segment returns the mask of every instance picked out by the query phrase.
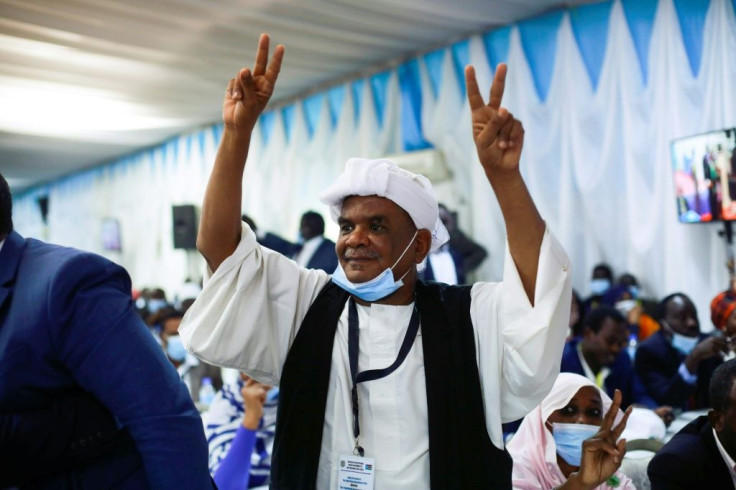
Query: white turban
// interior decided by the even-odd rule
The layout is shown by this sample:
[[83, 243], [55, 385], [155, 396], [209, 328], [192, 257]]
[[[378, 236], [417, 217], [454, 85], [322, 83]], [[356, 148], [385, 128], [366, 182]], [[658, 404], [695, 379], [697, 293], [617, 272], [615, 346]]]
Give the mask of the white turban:
[[431, 251], [435, 251], [449, 239], [449, 234], [439, 218], [438, 202], [430, 182], [425, 176], [402, 169], [395, 163], [386, 159], [373, 160], [360, 158], [352, 158], [347, 161], [345, 169], [335, 182], [320, 195], [320, 200], [330, 207], [331, 216], [334, 221], [338, 221], [344, 199], [350, 196], [364, 196], [377, 195], [391, 200], [408, 213], [417, 228], [430, 230], [432, 236]]

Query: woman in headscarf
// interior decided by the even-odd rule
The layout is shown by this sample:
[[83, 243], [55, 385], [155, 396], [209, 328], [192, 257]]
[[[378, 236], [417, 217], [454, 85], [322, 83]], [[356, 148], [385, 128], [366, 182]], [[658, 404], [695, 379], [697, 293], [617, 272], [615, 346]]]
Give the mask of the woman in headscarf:
[[620, 410], [621, 394], [617, 389], [613, 401], [585, 377], [570, 373], [561, 373], [547, 397], [531, 412], [523, 420], [520, 427], [507, 446], [514, 461], [513, 470], [513, 485], [515, 489], [525, 490], [574, 489], [636, 489], [630, 479], [617, 471], [625, 455], [625, 440], [617, 441], [624, 429], [631, 408], [623, 415]]

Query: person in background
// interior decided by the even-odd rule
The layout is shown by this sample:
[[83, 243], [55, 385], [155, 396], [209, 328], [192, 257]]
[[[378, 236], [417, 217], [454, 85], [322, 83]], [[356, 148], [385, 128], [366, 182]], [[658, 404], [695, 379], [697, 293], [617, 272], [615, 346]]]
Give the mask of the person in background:
[[320, 269], [330, 274], [335, 271], [338, 264], [337, 256], [335, 252], [335, 242], [324, 237], [324, 233], [325, 225], [324, 220], [320, 214], [313, 211], [307, 211], [302, 216], [300, 222], [300, 241], [294, 254], [293, 258], [299, 266], [309, 269]]
[[649, 395], [634, 370], [632, 360], [627, 351], [629, 340], [629, 330], [624, 318], [617, 309], [606, 306], [600, 306], [588, 313], [583, 322], [583, 333], [581, 337], [573, 338], [567, 342], [562, 356], [561, 371], [573, 373], [584, 376], [612, 397], [617, 389], [622, 395], [621, 407], [627, 408], [631, 405], [638, 405], [654, 410], [668, 425], [674, 417], [671, 407], [667, 406], [660, 407]]
[[11, 191], [0, 173], [0, 488], [17, 486], [22, 488], [133, 489], [213, 488], [207, 468], [207, 447], [199, 416], [183, 384], [133, 307], [130, 278], [124, 269], [98, 255], [24, 238], [13, 229]]
[[598, 306], [603, 296], [613, 285], [613, 273], [609, 265], [604, 263], [600, 263], [594, 266], [589, 286], [590, 294], [584, 301], [582, 315], [584, 316], [595, 307]]
[[730, 290], [722, 292], [715, 296], [711, 302], [711, 319], [714, 326], [727, 340], [729, 349], [724, 355], [724, 360], [729, 360], [736, 357], [734, 350], [736, 346], [736, 293]]
[[706, 416], [700, 416], [688, 424], [659, 450], [648, 465], [648, 474], [652, 490], [730, 489], [736, 486], [736, 360], [731, 360], [722, 364], [714, 371], [709, 388], [712, 407]]
[[242, 374], [235, 383], [227, 384], [219, 391], [207, 412], [203, 413], [202, 417], [209, 446], [209, 467], [219, 490], [241, 490], [268, 484], [278, 399], [278, 388], [272, 388]]
[[449, 239], [448, 246], [453, 250], [462, 258], [462, 271], [465, 276], [473, 273], [487, 257], [488, 253], [485, 248], [470, 238], [459, 228], [457, 220], [457, 213], [448, 209], [444, 204], [438, 203], [440, 219], [446, 228], [449, 234]]
[[613, 301], [605, 304], [610, 304], [616, 307], [626, 317], [629, 324], [636, 333], [637, 337], [637, 343], [645, 340], [660, 328], [659, 324], [655, 319], [657, 307], [657, 301], [650, 298], [643, 297], [641, 291], [642, 291], [638, 281], [634, 275], [630, 273], [625, 273], [620, 276], [616, 285], [618, 293], [618, 297], [612, 297], [608, 294], [608, 299]]
[[620, 410], [621, 394], [617, 391], [612, 400], [585, 377], [571, 373], [561, 373], [550, 392], [536, 408], [524, 418], [519, 429], [507, 445], [513, 460], [513, 488], [517, 490], [612, 489], [631, 490], [635, 488], [629, 478], [618, 471], [626, 452], [625, 440], [618, 440], [625, 427], [631, 408], [622, 414]]
[[722, 355], [730, 350], [727, 341], [723, 336], [708, 336], [700, 332], [696, 308], [690, 298], [682, 293], [675, 293], [666, 297], [660, 302], [657, 316], [661, 328], [638, 346], [635, 359], [635, 369], [650, 396], [659, 404], [687, 410], [692, 410], [708, 407], [708, 386], [712, 373], [722, 361]]
[[297, 245], [273, 233], [264, 231], [256, 226], [255, 221], [244, 213], [241, 218], [246, 223], [247, 223], [254, 232], [258, 243], [287, 257], [292, 257], [297, 249]]
[[200, 402], [199, 394], [203, 379], [209, 378], [215, 391], [221, 389], [223, 384], [220, 368], [203, 362], [187, 352], [182, 342], [178, 332], [184, 313], [172, 307], [167, 307], [158, 312], [158, 320], [160, 327], [161, 344], [168, 358], [176, 369], [180, 377], [186, 386], [194, 402]]

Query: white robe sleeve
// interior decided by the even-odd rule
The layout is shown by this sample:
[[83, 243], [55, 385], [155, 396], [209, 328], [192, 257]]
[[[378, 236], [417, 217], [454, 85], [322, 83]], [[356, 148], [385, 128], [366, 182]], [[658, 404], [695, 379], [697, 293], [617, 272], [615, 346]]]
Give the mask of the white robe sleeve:
[[571, 302], [571, 280], [569, 260], [561, 246], [549, 231], [545, 230], [540, 252], [535, 292], [535, 306], [530, 303], [507, 245], [505, 255], [503, 283], [477, 283], [471, 291], [471, 317], [476, 338], [476, 353], [482, 389], [487, 428], [491, 439], [495, 446], [503, 449], [502, 423], [520, 419], [538, 405], [551, 388], [560, 370], [561, 357], [568, 328]]
[[201, 359], [211, 364], [233, 368], [244, 372], [261, 382], [274, 386], [279, 384], [282, 367], [289, 349], [310, 306], [330, 278], [324, 271], [300, 268], [295, 262], [258, 244], [254, 234], [247, 225], [243, 224], [241, 240], [234, 253], [223, 262], [206, 282], [202, 291], [183, 319], [179, 333], [186, 348]]

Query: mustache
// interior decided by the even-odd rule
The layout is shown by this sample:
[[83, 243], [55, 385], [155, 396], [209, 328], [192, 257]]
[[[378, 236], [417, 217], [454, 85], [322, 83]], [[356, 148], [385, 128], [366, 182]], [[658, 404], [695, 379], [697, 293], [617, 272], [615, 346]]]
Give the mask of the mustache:
[[345, 250], [343, 254], [343, 259], [376, 259], [380, 256], [378, 252], [374, 250], [366, 249], [354, 248], [350, 248]]

